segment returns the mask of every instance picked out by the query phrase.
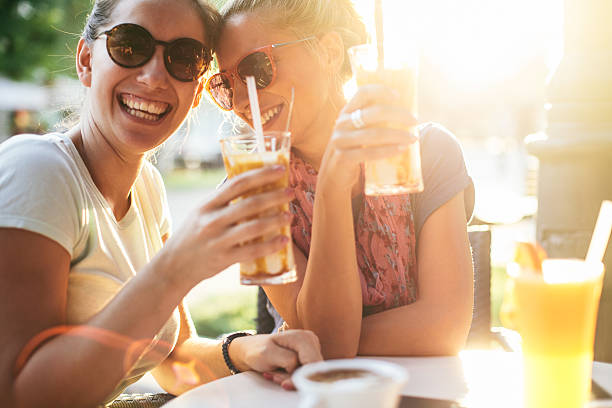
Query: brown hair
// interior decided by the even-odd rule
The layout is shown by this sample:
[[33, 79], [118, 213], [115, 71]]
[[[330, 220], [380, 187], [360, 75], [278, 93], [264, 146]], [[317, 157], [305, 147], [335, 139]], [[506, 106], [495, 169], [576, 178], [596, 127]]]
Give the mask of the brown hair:
[[345, 52], [344, 61], [341, 71], [341, 77], [343, 81], [348, 79], [351, 75], [351, 67], [347, 52], [351, 46], [365, 43], [367, 39], [367, 33], [362, 20], [353, 7], [351, 0], [229, 0], [221, 10], [221, 25], [227, 22], [232, 16], [244, 13], [257, 13], [262, 20], [278, 29], [290, 31], [299, 37], [322, 34], [332, 31], [337, 32], [343, 40]]
[[[88, 17], [81, 37], [88, 43], [92, 42], [101, 34], [101, 28], [109, 24], [112, 14], [120, 0], [96, 0], [92, 10]], [[220, 25], [220, 16], [217, 10], [206, 0], [190, 0], [200, 16], [206, 32], [205, 45], [211, 49], [216, 43]]]

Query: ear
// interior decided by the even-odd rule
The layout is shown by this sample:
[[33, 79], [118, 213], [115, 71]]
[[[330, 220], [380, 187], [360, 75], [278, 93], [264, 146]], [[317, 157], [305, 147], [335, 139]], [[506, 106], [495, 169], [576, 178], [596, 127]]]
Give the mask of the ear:
[[192, 104], [192, 108], [194, 108], [198, 107], [201, 101], [203, 93], [204, 85], [204, 80], [201, 78], [199, 81], [197, 90], [196, 91], [193, 103]]
[[85, 87], [91, 87], [91, 51], [90, 47], [83, 38], [80, 38], [77, 49], [76, 58], [76, 62], [77, 74], [80, 81]]
[[322, 56], [322, 60], [328, 70], [335, 73], [339, 72], [342, 68], [344, 61], [344, 44], [340, 35], [335, 31], [326, 32], [322, 37], [319, 38], [319, 43], [323, 51]]

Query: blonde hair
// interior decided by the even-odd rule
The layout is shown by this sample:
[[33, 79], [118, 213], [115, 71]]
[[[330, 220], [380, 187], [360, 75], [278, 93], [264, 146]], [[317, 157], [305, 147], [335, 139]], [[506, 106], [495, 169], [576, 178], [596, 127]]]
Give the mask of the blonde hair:
[[347, 51], [351, 46], [365, 43], [367, 39], [367, 33], [362, 20], [353, 7], [351, 0], [229, 0], [221, 10], [221, 24], [224, 24], [233, 16], [245, 13], [257, 13], [261, 21], [272, 26], [277, 29], [289, 31], [301, 38], [313, 35], [318, 35], [333, 31], [339, 34], [343, 41], [344, 47], [344, 61], [340, 73], [342, 82], [348, 80], [352, 74]]

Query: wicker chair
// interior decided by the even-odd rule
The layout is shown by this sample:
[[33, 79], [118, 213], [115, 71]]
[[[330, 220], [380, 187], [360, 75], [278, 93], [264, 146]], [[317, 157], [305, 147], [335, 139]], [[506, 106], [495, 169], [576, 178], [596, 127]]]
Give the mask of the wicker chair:
[[174, 395], [165, 393], [145, 393], [143, 394], [122, 394], [109, 405], [105, 407], [110, 408], [157, 408], [162, 406], [169, 401], [174, 398]]
[[[490, 296], [491, 284], [491, 260], [490, 256], [491, 238], [490, 228], [486, 225], [475, 225], [469, 227], [468, 235], [472, 251], [474, 270], [474, 304], [472, 324], [468, 336], [466, 347], [471, 349], [480, 348], [502, 348], [508, 351], [512, 351], [518, 348], [518, 334], [503, 328], [491, 328], [491, 300]], [[274, 320], [268, 312], [266, 305], [268, 300], [264, 290], [260, 287], [258, 292], [256, 325], [258, 333], [270, 333], [274, 327]]]

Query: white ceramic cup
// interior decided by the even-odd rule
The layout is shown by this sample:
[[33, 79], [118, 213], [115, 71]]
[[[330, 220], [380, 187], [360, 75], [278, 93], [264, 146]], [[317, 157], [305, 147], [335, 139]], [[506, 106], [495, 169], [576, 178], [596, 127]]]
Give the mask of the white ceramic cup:
[[[341, 359], [324, 361], [305, 365], [296, 370], [292, 377], [294, 383], [300, 395], [300, 408], [338, 408], [342, 407], [361, 408], [397, 408], [399, 401], [401, 389], [408, 379], [408, 373], [406, 369], [396, 364], [377, 360], [358, 358], [354, 359]], [[368, 376], [343, 379], [327, 382], [316, 381], [311, 378], [313, 375], [338, 370], [363, 370], [373, 374]]]

